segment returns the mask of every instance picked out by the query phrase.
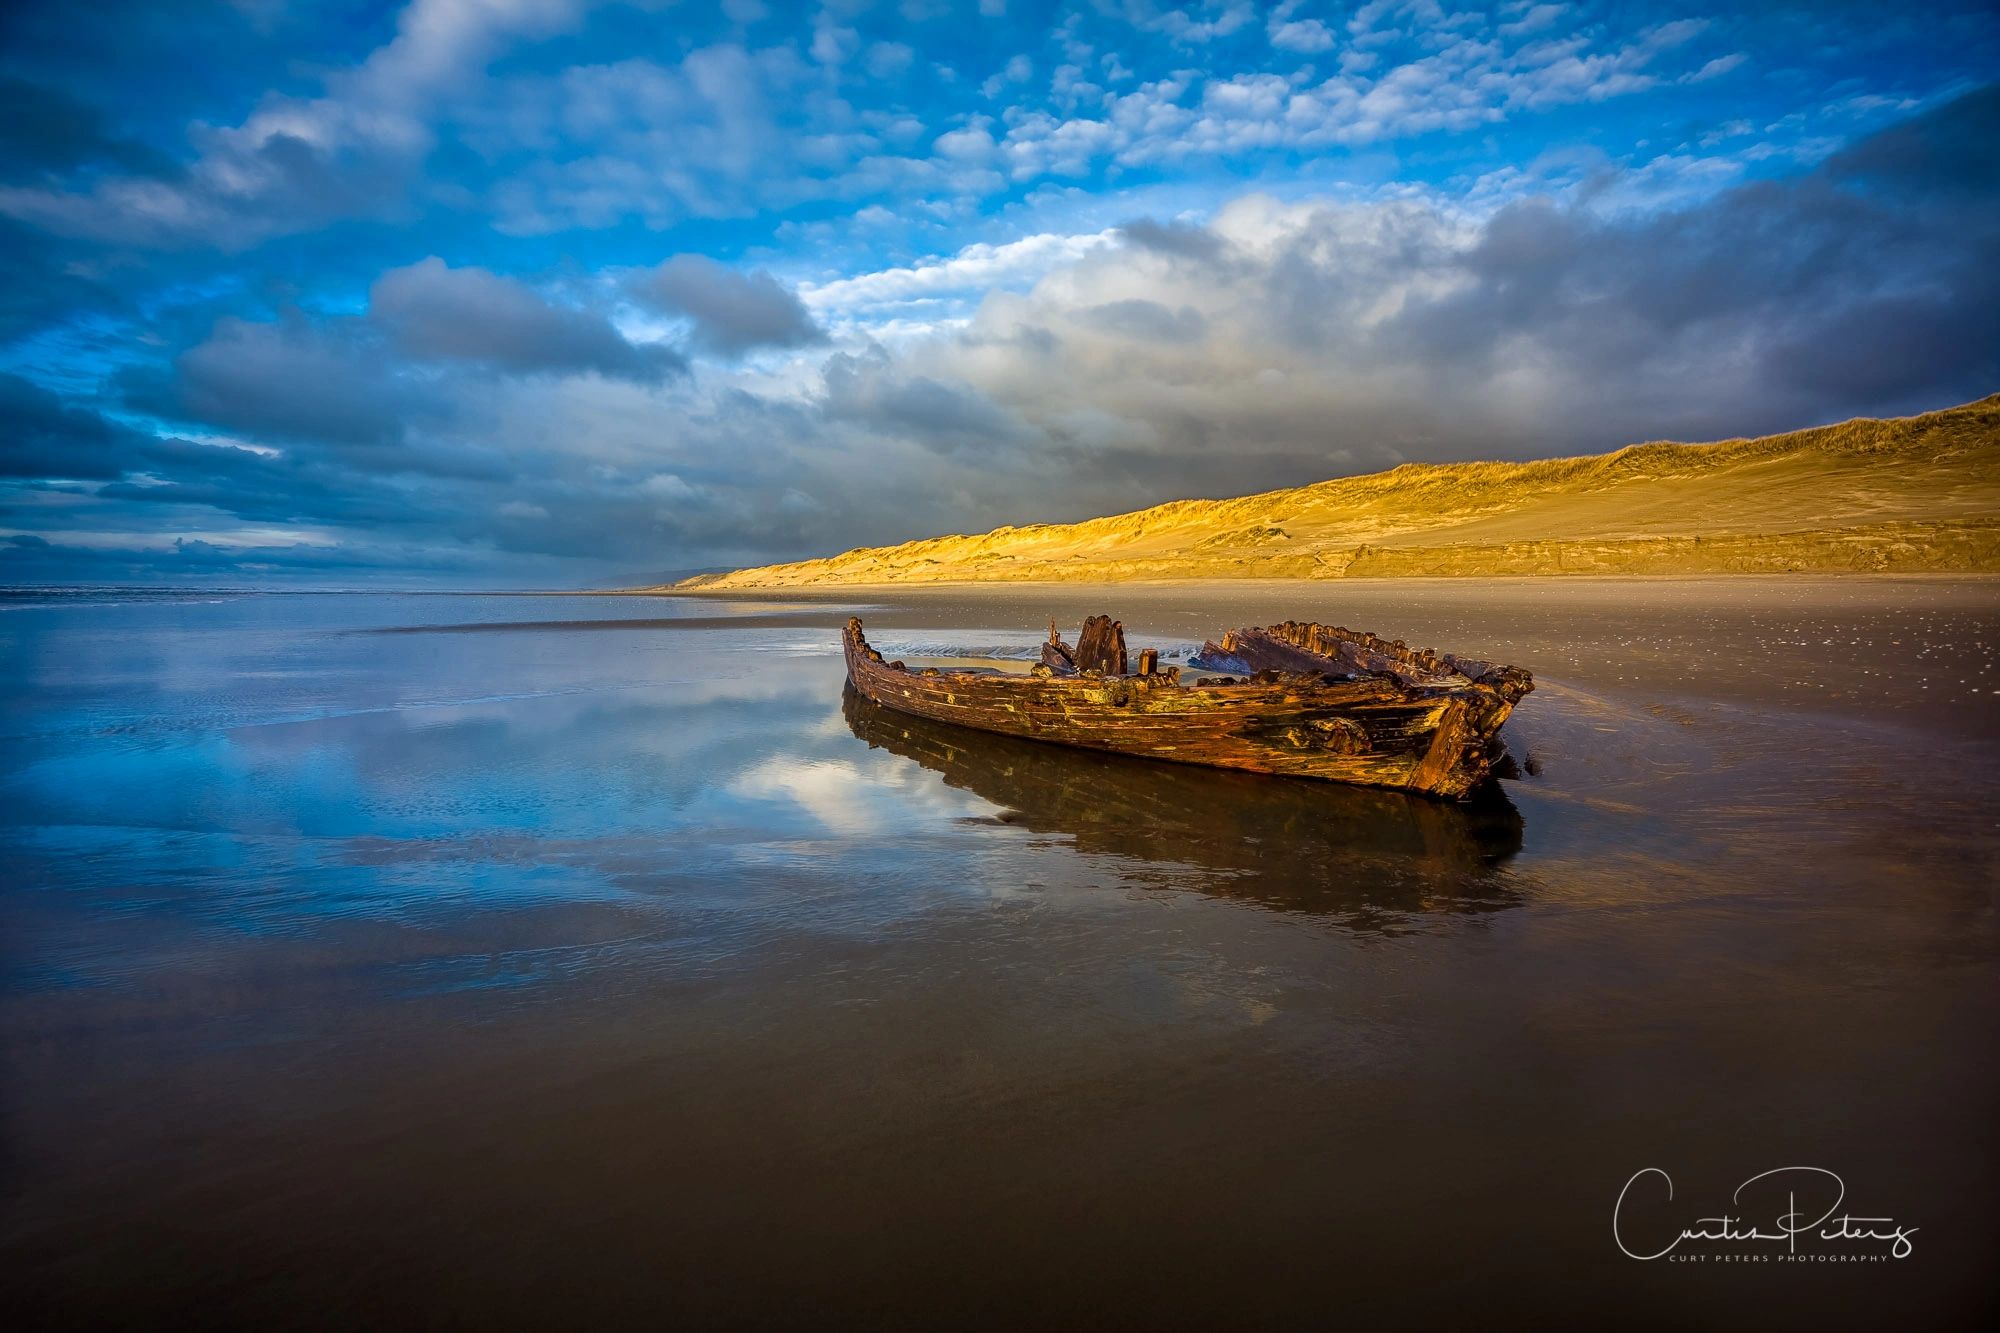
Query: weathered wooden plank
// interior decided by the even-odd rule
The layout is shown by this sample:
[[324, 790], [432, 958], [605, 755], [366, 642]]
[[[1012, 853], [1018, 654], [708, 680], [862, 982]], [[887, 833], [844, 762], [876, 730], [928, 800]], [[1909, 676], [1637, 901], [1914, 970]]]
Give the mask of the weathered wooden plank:
[[937, 721], [1023, 735], [1064, 744], [1173, 758], [1180, 761], [1387, 785], [1409, 785], [1408, 775], [1423, 754], [1408, 744], [1373, 746], [1375, 753], [1335, 762], [1342, 749], [1354, 750], [1360, 724], [1339, 719], [1299, 717], [1290, 729], [1300, 734], [1286, 739], [1287, 728], [1267, 722], [1258, 710], [1220, 709], [1191, 716], [1135, 717], [1111, 728], [1089, 713], [1023, 709], [1012, 717], [987, 707], [938, 699], [903, 699], [900, 691], [885, 691], [881, 701]]

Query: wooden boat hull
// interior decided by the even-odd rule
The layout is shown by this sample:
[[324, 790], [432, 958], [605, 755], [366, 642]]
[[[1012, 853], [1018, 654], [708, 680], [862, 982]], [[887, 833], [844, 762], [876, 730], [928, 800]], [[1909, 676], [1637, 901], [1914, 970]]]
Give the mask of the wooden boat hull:
[[1340, 680], [1318, 673], [1266, 671], [1245, 682], [1180, 684], [1175, 674], [1073, 676], [909, 669], [869, 647], [858, 619], [849, 619], [842, 639], [849, 679], [857, 693], [889, 709], [977, 730], [1172, 762], [1410, 791], [1460, 799], [1490, 776], [1494, 736], [1519, 697], [1533, 686], [1524, 672], [1514, 672], [1496, 684], [1411, 685], [1385, 673]]
[[1491, 911], [1514, 903], [1506, 877], [1493, 872], [1523, 847], [1523, 819], [1495, 784], [1468, 802], [1442, 802], [1400, 792], [1348, 785], [1277, 782], [1246, 773], [1165, 763], [975, 731], [887, 709], [849, 688], [843, 692], [843, 716], [858, 739], [931, 769], [952, 787], [973, 793], [995, 806], [999, 823], [1070, 838], [1079, 851], [1209, 872], [1192, 881], [1203, 893], [1252, 901], [1273, 909], [1369, 920], [1379, 913]]

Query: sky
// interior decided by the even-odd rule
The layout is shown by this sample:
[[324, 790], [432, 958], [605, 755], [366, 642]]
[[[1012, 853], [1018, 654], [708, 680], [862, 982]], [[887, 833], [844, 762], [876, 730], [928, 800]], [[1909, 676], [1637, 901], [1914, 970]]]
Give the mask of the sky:
[[1298, 484], [1420, 461], [1572, 455], [1652, 439], [1714, 439], [1949, 406], [2000, 390], [2000, 15], [1987, 4], [1340, 3], [1116, 0], [694, 0], [101, 1], [90, 7], [14, 0], [0, 11], [0, 584], [170, 582], [303, 586], [584, 587]]

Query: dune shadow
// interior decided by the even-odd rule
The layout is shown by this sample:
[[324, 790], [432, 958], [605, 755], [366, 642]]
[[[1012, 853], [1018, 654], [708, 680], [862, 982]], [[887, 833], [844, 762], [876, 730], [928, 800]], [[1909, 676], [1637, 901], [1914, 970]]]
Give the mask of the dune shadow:
[[1200, 891], [1285, 911], [1354, 917], [1396, 913], [1489, 911], [1514, 905], [1516, 895], [1502, 867], [1523, 845], [1524, 820], [1496, 783], [1465, 803], [1446, 803], [1396, 792], [1242, 773], [1101, 753], [971, 730], [893, 712], [848, 688], [842, 710], [853, 733], [871, 746], [910, 759], [999, 808], [995, 821], [1071, 839], [1079, 851], [1201, 870]]

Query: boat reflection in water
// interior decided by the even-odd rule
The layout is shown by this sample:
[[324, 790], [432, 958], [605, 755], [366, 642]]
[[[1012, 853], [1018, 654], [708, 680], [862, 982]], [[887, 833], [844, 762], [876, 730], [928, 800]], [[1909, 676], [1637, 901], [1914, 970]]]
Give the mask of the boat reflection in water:
[[[1206, 894], [1254, 902], [1271, 909], [1345, 918], [1348, 924], [1388, 929], [1397, 918], [1419, 912], [1467, 913], [1504, 909], [1518, 900], [1503, 864], [1522, 847], [1523, 820], [1496, 782], [1456, 805], [1382, 790], [1239, 773], [1089, 751], [961, 728], [886, 709], [848, 688], [843, 695], [843, 713], [857, 738], [937, 772], [947, 783], [999, 806], [997, 822], [1072, 838], [1078, 851], [1206, 872], [1192, 884]], [[1189, 886], [1185, 874], [1161, 877], [1162, 886]]]

